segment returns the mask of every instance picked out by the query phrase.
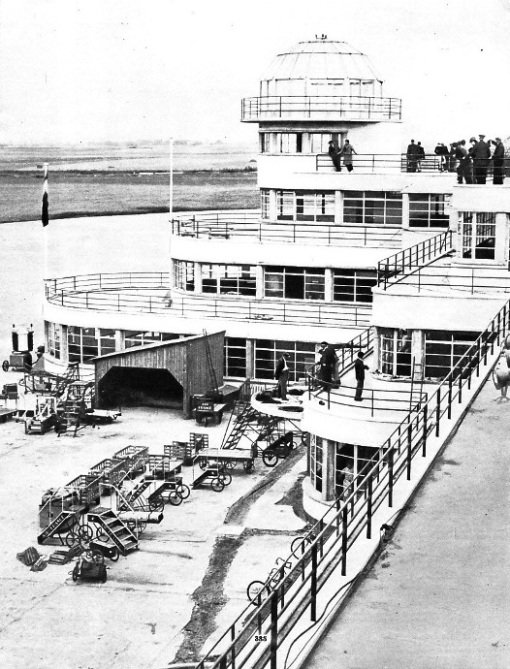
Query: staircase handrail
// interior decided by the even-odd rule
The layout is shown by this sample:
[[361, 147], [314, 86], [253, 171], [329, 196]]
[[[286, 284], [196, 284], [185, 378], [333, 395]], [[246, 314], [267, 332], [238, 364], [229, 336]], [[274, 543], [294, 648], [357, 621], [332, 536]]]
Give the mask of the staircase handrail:
[[386, 290], [388, 286], [393, 285], [401, 281], [419, 269], [432, 263], [445, 256], [453, 250], [453, 231], [449, 229], [440, 234], [430, 237], [415, 245], [406, 248], [378, 262], [377, 269], [377, 287]]

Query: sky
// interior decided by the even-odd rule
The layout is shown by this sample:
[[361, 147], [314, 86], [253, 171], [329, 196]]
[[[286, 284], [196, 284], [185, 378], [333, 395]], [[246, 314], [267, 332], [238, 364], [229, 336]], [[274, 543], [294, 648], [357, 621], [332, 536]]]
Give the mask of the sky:
[[0, 0], [0, 143], [34, 144], [154, 140], [167, 142], [169, 138], [201, 141], [256, 142], [257, 126], [240, 122], [240, 102], [243, 97], [257, 96], [259, 79], [276, 54], [320, 33], [345, 42], [367, 54], [384, 81], [384, 96], [403, 98], [404, 135], [422, 141], [427, 148], [439, 141], [447, 143], [481, 133], [505, 138], [510, 135], [510, 98], [508, 82], [510, 67], [510, 0], [312, 0], [259, 0], [249, 3], [231, 0]]

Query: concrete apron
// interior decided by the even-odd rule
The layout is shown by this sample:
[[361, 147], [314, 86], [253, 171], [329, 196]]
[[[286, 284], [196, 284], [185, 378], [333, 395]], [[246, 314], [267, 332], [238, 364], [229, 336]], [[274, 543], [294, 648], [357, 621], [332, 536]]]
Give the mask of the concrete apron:
[[[480, 366], [480, 376], [473, 375], [470, 390], [464, 384], [462, 392], [463, 403], [459, 404], [458, 399], [453, 401], [451, 420], [445, 415], [441, 418], [439, 438], [435, 436], [435, 430], [428, 436], [426, 456], [416, 455], [412, 461], [411, 480], [407, 481], [404, 473], [393, 490], [393, 505], [390, 509], [385, 501], [372, 516], [372, 539], [366, 539], [366, 530], [359, 536], [348, 552], [346, 574], [342, 577], [340, 564], [331, 574], [327, 583], [317, 595], [317, 623], [312, 623], [308, 607], [278, 648], [277, 657], [277, 667], [283, 669], [292, 665], [292, 669], [298, 669], [303, 666], [314, 648], [323, 636], [346, 601], [353, 593], [363, 572], [371, 566], [384, 546], [380, 529], [385, 524], [395, 527], [419, 488], [422, 482], [455, 433], [474, 400], [489, 377], [500, 356], [500, 349], [495, 347], [494, 354], [487, 354], [487, 364]], [[279, 618], [279, 629], [283, 626], [291, 613], [287, 612]], [[261, 656], [266, 644], [260, 644], [262, 653], [253, 655], [250, 662], [255, 663], [255, 658]], [[270, 639], [269, 625], [265, 624], [263, 633]], [[333, 534], [325, 543], [325, 547], [336, 538]], [[286, 597], [290, 598], [292, 594], [292, 587]], [[238, 665], [242, 662], [239, 656]]]

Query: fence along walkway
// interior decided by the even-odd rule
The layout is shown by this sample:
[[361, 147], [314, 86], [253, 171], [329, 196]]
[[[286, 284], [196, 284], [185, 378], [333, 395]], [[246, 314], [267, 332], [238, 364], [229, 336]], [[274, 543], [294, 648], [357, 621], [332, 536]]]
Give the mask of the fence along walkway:
[[[371, 545], [363, 561], [363, 566], [377, 548], [380, 516], [391, 514], [396, 500], [402, 506], [421, 479], [440, 449], [439, 437], [446, 436], [459, 419], [499, 355], [499, 346], [510, 328], [510, 301], [497, 314], [484, 331], [435, 390], [431, 397], [411, 411], [380, 449], [381, 459], [367, 464], [353, 482], [351, 494], [345, 499], [336, 499], [288, 559], [293, 565], [287, 574], [283, 565], [279, 582], [267, 580], [267, 596], [260, 594], [256, 606], [248, 605], [208, 650], [196, 669], [240, 669], [283, 668], [287, 663], [293, 640], [299, 631], [321, 621], [326, 611], [319, 612], [330, 600], [341, 576], [346, 578], [350, 554], [369, 541]], [[344, 580], [344, 584], [337, 588], [337, 595], [351, 583]], [[432, 457], [428, 452], [429, 442], [434, 442]]]

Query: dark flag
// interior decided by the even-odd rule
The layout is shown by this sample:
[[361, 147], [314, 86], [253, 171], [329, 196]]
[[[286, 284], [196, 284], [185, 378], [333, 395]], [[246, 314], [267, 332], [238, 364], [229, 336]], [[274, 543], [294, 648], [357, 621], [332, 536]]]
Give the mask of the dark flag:
[[44, 181], [43, 186], [42, 209], [42, 223], [43, 227], [47, 226], [49, 222], [49, 213], [48, 190], [48, 176], [47, 165], [45, 165]]

